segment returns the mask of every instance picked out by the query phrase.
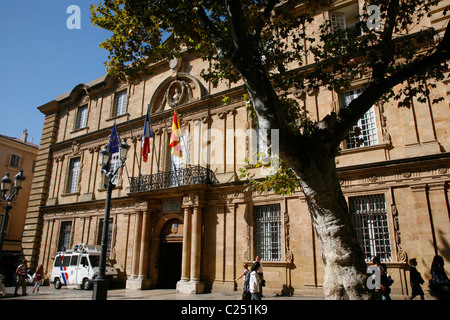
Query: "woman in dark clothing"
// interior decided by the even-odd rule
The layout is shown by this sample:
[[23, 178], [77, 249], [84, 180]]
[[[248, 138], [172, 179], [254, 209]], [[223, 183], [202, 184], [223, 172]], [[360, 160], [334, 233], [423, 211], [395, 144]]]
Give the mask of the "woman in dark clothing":
[[450, 281], [447, 276], [444, 267], [444, 260], [442, 256], [436, 255], [433, 260], [431, 268], [432, 279], [430, 282], [430, 289], [438, 295], [439, 300], [450, 300]]

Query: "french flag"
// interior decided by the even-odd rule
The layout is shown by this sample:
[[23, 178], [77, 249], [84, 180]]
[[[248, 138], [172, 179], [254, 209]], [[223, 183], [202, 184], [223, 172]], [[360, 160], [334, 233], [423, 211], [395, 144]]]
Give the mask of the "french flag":
[[149, 152], [150, 154], [150, 139], [152, 136], [151, 130], [151, 126], [149, 114], [149, 113], [148, 109], [147, 112], [144, 125], [143, 137], [142, 152], [143, 161], [147, 163], [148, 157]]

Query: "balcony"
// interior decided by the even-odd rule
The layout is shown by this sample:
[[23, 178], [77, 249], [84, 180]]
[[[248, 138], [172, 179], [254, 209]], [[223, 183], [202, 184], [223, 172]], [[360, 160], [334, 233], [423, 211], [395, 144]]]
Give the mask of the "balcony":
[[218, 181], [212, 171], [203, 167], [190, 165], [185, 168], [176, 169], [172, 171], [158, 173], [150, 175], [144, 175], [137, 177], [130, 178], [130, 193], [147, 192], [147, 191], [158, 190], [183, 186], [198, 185], [208, 185], [217, 184]]

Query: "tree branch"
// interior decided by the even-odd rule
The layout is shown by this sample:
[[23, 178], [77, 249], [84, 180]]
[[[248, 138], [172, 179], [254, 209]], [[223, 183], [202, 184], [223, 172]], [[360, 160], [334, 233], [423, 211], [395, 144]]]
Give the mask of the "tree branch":
[[201, 6], [197, 6], [196, 11], [197, 17], [199, 21], [199, 24], [204, 33], [206, 34], [211, 38], [219, 59], [222, 60], [227, 60], [231, 58], [230, 53], [231, 52], [226, 46], [220, 34], [214, 25], [210, 20], [207, 15], [204, 8]]
[[390, 1], [388, 10], [387, 17], [381, 40], [381, 48], [379, 56], [380, 60], [376, 62], [373, 68], [373, 72], [374, 78], [382, 79], [385, 75], [386, 71], [394, 56], [393, 54], [394, 52], [393, 32], [398, 15], [399, 5], [399, 0]]
[[332, 144], [336, 149], [345, 137], [345, 135], [352, 127], [370, 108], [374, 104], [390, 89], [412, 77], [417, 75], [424, 74], [430, 69], [438, 66], [450, 59], [450, 26], [448, 24], [442, 41], [436, 47], [435, 51], [426, 57], [420, 58], [405, 66], [399, 69], [389, 77], [381, 79], [374, 79], [364, 91], [345, 108], [341, 109], [337, 117], [337, 121], [334, 130], [334, 138]]
[[259, 20], [254, 29], [254, 35], [253, 33], [254, 42], [256, 43], [260, 40], [261, 34], [263, 29], [266, 25], [267, 20], [271, 17], [273, 11], [277, 4], [281, 2], [281, 0], [267, 0], [267, 4], [262, 13], [262, 18]]
[[249, 53], [249, 43], [245, 26], [244, 27], [244, 22], [242, 10], [242, 6], [241, 1], [237, 0], [225, 0], [226, 5], [230, 21], [230, 27], [232, 39], [235, 50], [233, 57], [239, 59], [244, 57], [242, 56]]

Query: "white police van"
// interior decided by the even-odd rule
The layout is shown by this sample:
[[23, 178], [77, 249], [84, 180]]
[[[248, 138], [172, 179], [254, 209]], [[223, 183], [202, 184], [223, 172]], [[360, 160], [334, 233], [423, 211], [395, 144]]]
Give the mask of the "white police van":
[[[92, 287], [92, 281], [98, 276], [101, 250], [100, 246], [88, 245], [83, 243], [78, 245], [72, 250], [58, 252], [55, 258], [51, 277], [51, 281], [56, 289], [60, 289], [63, 286], [81, 288], [88, 290]], [[118, 273], [116, 269], [112, 267], [107, 258], [105, 274], [107, 279], [112, 280], [117, 279]]]

